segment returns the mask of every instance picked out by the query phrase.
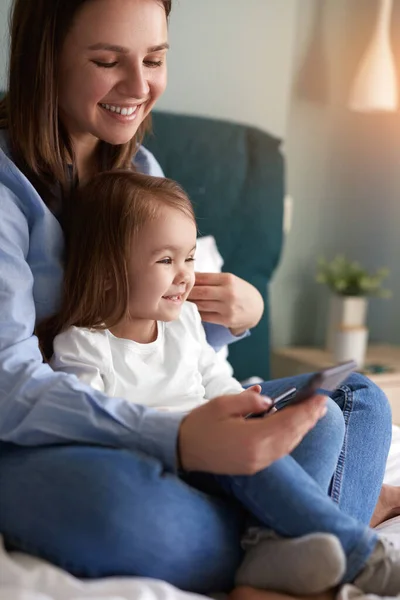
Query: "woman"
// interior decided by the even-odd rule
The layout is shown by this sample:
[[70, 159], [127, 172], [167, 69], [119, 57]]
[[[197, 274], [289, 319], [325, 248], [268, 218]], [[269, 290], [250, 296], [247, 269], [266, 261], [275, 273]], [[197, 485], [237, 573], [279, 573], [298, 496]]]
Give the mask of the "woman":
[[[390, 411], [381, 391], [361, 376], [355, 376], [329, 400], [330, 419], [323, 419], [315, 428], [325, 401], [319, 397], [258, 422], [245, 422], [240, 415], [262, 410], [263, 399], [250, 390], [241, 396], [240, 405], [223, 396], [190, 413], [184, 420], [177, 414], [160, 413], [101, 395], [83, 386], [74, 379], [54, 373], [43, 363], [33, 332], [36, 322], [56, 311], [61, 293], [63, 238], [60, 225], [71, 187], [104, 169], [129, 166], [147, 124], [150, 112], [166, 86], [167, 19], [171, 6], [168, 0], [15, 0], [8, 94], [1, 108], [3, 154], [0, 158], [0, 415], [0, 527], [9, 545], [43, 557], [81, 576], [92, 577], [113, 574], [136, 574], [164, 579], [183, 588], [198, 591], [229, 589], [241, 555], [239, 544], [245, 515], [235, 506], [187, 486], [176, 477], [178, 445], [183, 469], [243, 474], [253, 473], [292, 451], [308, 431], [312, 430], [292, 454], [317, 481], [329, 482], [335, 466], [329, 463], [329, 437], [338, 422], [338, 404], [348, 425], [343, 450], [332, 483], [332, 495], [342, 509], [368, 523], [378, 498], [390, 437]], [[227, 327], [214, 329], [210, 343], [217, 345], [255, 325], [262, 309], [257, 292], [244, 281], [228, 276], [217, 284], [209, 280], [207, 303], [218, 293], [223, 313], [211, 319]], [[293, 384], [301, 386], [301, 378], [264, 384], [264, 394], [273, 396]], [[134, 158], [139, 169], [150, 171], [153, 160], [141, 148]]]

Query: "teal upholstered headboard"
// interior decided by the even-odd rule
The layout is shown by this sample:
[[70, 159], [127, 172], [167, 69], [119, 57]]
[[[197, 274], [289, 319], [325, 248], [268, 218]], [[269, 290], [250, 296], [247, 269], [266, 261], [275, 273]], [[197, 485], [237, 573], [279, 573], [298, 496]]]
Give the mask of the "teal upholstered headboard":
[[153, 135], [146, 137], [145, 146], [153, 152], [167, 176], [178, 181], [188, 193], [194, 205], [201, 235], [213, 235], [225, 262], [223, 271], [231, 272], [251, 282], [263, 295], [266, 309], [263, 319], [248, 338], [230, 347], [229, 359], [233, 366], [237, 378], [241, 380], [256, 374], [266, 379], [269, 375], [269, 307], [267, 286], [279, 260], [282, 244], [283, 199], [284, 195], [284, 167], [282, 155], [279, 150], [280, 140], [254, 128], [217, 120], [159, 112], [154, 112], [153, 117]]

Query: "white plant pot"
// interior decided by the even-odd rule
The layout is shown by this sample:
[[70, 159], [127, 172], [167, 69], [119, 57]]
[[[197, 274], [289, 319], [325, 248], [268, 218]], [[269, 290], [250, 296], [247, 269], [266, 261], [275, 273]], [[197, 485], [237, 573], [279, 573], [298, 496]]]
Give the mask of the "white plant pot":
[[356, 328], [365, 326], [367, 310], [367, 298], [358, 296], [340, 296], [332, 293], [330, 300], [329, 317], [326, 341], [326, 349], [333, 353], [335, 336], [337, 331], [343, 328]]
[[365, 327], [342, 327], [336, 331], [334, 338], [333, 355], [336, 362], [342, 362], [352, 360], [356, 361], [358, 368], [361, 369], [364, 365], [367, 347], [368, 337], [368, 329]]

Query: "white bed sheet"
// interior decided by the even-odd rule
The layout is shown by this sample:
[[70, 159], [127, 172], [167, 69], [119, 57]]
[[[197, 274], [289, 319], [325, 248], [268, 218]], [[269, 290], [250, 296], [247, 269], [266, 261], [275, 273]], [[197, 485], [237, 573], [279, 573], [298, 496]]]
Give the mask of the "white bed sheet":
[[[41, 560], [19, 553], [6, 553], [0, 537], [0, 600], [163, 600], [193, 600], [201, 598], [200, 596], [183, 592], [161, 581], [138, 578], [115, 578], [96, 581], [80, 581], [67, 573]], [[400, 428], [393, 427], [393, 441], [386, 471], [385, 482], [394, 485], [400, 485]], [[390, 538], [400, 549], [400, 517], [396, 517], [378, 527], [380, 534]]]
[[385, 483], [400, 486], [400, 427], [393, 425], [392, 445], [389, 453], [385, 476]]
[[[393, 436], [391, 448], [388, 459], [384, 483], [400, 486], [400, 427], [394, 426], [393, 429]], [[400, 550], [400, 516], [398, 516], [385, 522], [376, 528], [381, 533], [379, 534], [389, 538]]]
[[183, 592], [164, 582], [151, 579], [139, 578], [113, 578], [91, 581], [82, 581], [75, 578], [63, 571], [41, 560], [19, 553], [6, 553], [0, 538], [0, 600], [144, 600], [201, 600], [202, 596]]

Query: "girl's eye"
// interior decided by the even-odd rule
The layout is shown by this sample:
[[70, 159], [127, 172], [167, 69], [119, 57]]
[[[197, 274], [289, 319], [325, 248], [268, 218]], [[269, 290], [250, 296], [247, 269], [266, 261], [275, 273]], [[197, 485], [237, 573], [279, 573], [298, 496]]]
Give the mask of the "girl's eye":
[[153, 61], [147, 60], [148, 61], [144, 61], [144, 63], [147, 67], [154, 68], [161, 67], [163, 63], [163, 61], [161, 60], [157, 61]]
[[186, 259], [186, 262], [194, 262], [195, 260], [195, 258], [194, 257], [190, 257]]
[[172, 264], [172, 259], [168, 257], [169, 258], [165, 258], [159, 261], [156, 262], [159, 264]]
[[111, 63], [98, 61], [93, 61], [98, 67], [107, 68], [109, 69], [114, 67], [118, 64], [115, 60], [115, 62], [109, 62]]

